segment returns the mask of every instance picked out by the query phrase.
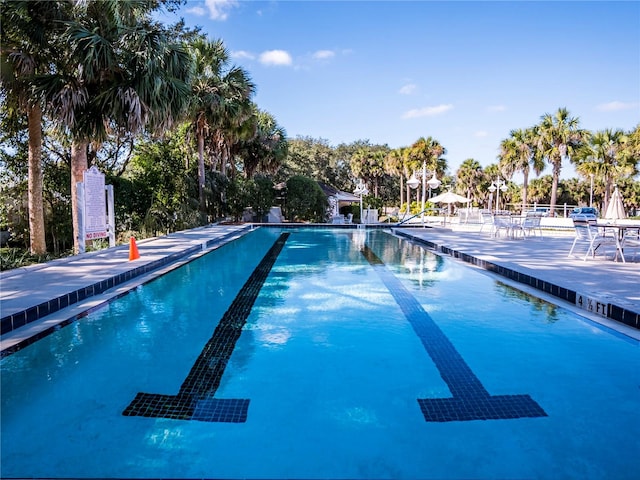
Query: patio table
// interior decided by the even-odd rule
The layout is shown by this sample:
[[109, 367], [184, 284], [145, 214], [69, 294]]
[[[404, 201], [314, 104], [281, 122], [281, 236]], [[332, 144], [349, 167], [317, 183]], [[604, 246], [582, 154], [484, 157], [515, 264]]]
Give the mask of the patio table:
[[611, 230], [614, 235], [616, 246], [616, 253], [613, 261], [618, 261], [618, 255], [622, 262], [627, 263], [624, 254], [624, 246], [627, 235], [627, 232], [635, 232], [636, 235], [640, 237], [640, 224], [626, 224], [604, 223], [597, 223], [597, 226], [602, 229], [604, 234], [606, 235], [607, 230]]

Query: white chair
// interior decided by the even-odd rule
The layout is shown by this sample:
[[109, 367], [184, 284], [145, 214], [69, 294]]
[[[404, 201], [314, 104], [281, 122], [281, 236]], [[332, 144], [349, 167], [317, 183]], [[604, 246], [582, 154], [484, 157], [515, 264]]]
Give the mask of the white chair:
[[591, 254], [592, 258], [595, 257], [596, 251], [602, 247], [602, 251], [606, 256], [605, 245], [610, 244], [615, 245], [615, 237], [604, 235], [597, 226], [595, 218], [590, 218], [584, 215], [578, 215], [573, 218], [574, 227], [576, 235], [569, 253], [569, 257], [574, 256], [573, 253], [576, 246], [580, 244], [586, 247], [586, 252], [583, 258], [584, 261]]
[[480, 214], [481, 225], [480, 232], [484, 231], [485, 225], [489, 227], [491, 233], [493, 233], [494, 225], [494, 221], [493, 216], [490, 212], [486, 211], [481, 211]]
[[[630, 257], [632, 261], [635, 261], [637, 253], [640, 248], [640, 227], [636, 228], [631, 228], [627, 229], [624, 235], [623, 247], [627, 252], [631, 249], [633, 249], [633, 256]], [[622, 256], [623, 260], [626, 258], [630, 258], [628, 254]]]
[[542, 236], [542, 233], [540, 225], [541, 223], [541, 215], [536, 213], [528, 213], [521, 224], [521, 228], [525, 236], [530, 235], [535, 236], [535, 232], [538, 231], [539, 235]]
[[500, 231], [504, 230], [507, 237], [510, 237], [513, 233], [513, 228], [514, 226], [509, 216], [501, 215], [495, 215], [493, 218], [494, 226], [493, 233], [495, 237], [500, 236]]
[[347, 224], [351, 224], [353, 219], [353, 213], [348, 213], [346, 217], [345, 222]]

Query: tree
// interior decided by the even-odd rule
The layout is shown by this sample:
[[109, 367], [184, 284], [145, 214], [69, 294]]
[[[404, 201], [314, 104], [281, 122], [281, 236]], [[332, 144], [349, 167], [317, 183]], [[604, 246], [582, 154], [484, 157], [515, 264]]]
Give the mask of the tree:
[[181, 114], [188, 98], [191, 67], [191, 59], [183, 46], [172, 35], [176, 32], [171, 32], [152, 20], [151, 15], [160, 3], [156, 0], [122, 0], [114, 1], [87, 0], [73, 4], [73, 9], [65, 23], [66, 29], [59, 39], [60, 44], [65, 46], [65, 54], [52, 60], [56, 66], [56, 73], [42, 80], [40, 88], [47, 96], [50, 112], [72, 135], [71, 158], [71, 188], [74, 243], [74, 250], [78, 250], [78, 215], [77, 183], [83, 180], [83, 173], [88, 167], [87, 155], [90, 144], [95, 151], [110, 133], [149, 131], [156, 133], [166, 130]]
[[287, 155], [288, 149], [288, 143], [285, 130], [278, 125], [274, 117], [267, 112], [261, 111], [255, 106], [255, 112], [253, 118], [255, 122], [255, 133], [251, 139], [247, 141], [241, 141], [238, 145], [236, 152], [243, 160], [244, 171], [246, 178], [252, 178], [256, 171], [266, 174], [277, 172]]
[[248, 197], [254, 213], [257, 217], [258, 221], [262, 221], [263, 217], [268, 214], [275, 201], [275, 192], [273, 183], [270, 178], [263, 176], [256, 176], [256, 177], [248, 181]]
[[[447, 168], [447, 164], [446, 159], [442, 158], [442, 155], [446, 154], [446, 150], [437, 140], [430, 137], [425, 138], [421, 137], [409, 147], [404, 150], [405, 169], [408, 177], [409, 172], [413, 173], [422, 169], [424, 164], [427, 171], [436, 173], [441, 180]], [[411, 190], [407, 184], [407, 195], [408, 203], [410, 203]]]
[[352, 175], [356, 178], [362, 178], [365, 183], [373, 186], [373, 196], [377, 198], [380, 179], [385, 175], [385, 159], [389, 151], [388, 147], [384, 146], [375, 146], [367, 144], [365, 147], [361, 147], [351, 156], [350, 163]]
[[398, 148], [390, 151], [387, 155], [385, 159], [385, 170], [388, 174], [399, 177], [400, 198], [399, 200], [401, 206], [404, 202], [404, 189], [403, 185], [404, 175], [404, 162], [403, 158], [404, 156], [402, 148]]
[[3, 0], [0, 4], [0, 43], [2, 50], [0, 60], [1, 64], [2, 96], [7, 100], [3, 104], [4, 115], [20, 114], [26, 116], [28, 133], [28, 195], [29, 245], [32, 255], [43, 255], [46, 251], [44, 210], [43, 195], [42, 145], [42, 97], [35, 90], [35, 77], [48, 73], [50, 59], [57, 55], [54, 42], [55, 30], [50, 27], [56, 25], [61, 16], [60, 6], [59, 2], [43, 1], [11, 1]]
[[551, 196], [551, 191], [553, 183], [553, 179], [552, 175], [544, 175], [540, 177], [532, 180], [531, 180], [528, 191], [529, 195], [530, 203], [537, 203], [548, 204]]
[[628, 138], [622, 130], [605, 129], [592, 135], [589, 142], [584, 144], [578, 151], [573, 161], [577, 164], [576, 170], [581, 173], [592, 174], [597, 178], [602, 179], [604, 186], [604, 201], [603, 210], [606, 210], [610, 197], [612, 191], [612, 187], [615, 180], [633, 172], [633, 169], [627, 168], [627, 162], [625, 162], [624, 147], [628, 140]]
[[407, 158], [409, 170], [419, 170], [425, 162], [427, 170], [437, 172], [441, 177], [446, 169], [446, 161], [443, 162], [442, 155], [446, 154], [446, 149], [441, 145], [439, 141], [430, 137], [427, 138], [421, 137], [408, 148], [407, 153]]
[[477, 160], [470, 158], [464, 161], [459, 168], [456, 173], [457, 180], [456, 187], [459, 193], [463, 192], [466, 197], [471, 199], [476, 205], [482, 204], [481, 189], [484, 178], [484, 173], [480, 164]]
[[524, 130], [520, 129], [511, 130], [510, 137], [502, 141], [500, 147], [500, 168], [502, 172], [510, 180], [515, 172], [523, 172], [522, 201], [522, 212], [526, 209], [528, 200], [527, 196], [529, 174], [532, 167], [537, 177], [544, 168], [544, 163], [536, 148], [536, 127]]
[[198, 189], [200, 209], [202, 213], [206, 210], [205, 193], [205, 163], [204, 159], [206, 138], [210, 134], [212, 118], [222, 101], [219, 88], [219, 78], [222, 65], [228, 61], [228, 53], [221, 40], [212, 42], [200, 37], [190, 44], [190, 52], [193, 59], [194, 71], [191, 86], [191, 92], [187, 115], [191, 123], [191, 128], [196, 138], [198, 157]]
[[575, 151], [587, 140], [589, 136], [588, 132], [579, 128], [579, 119], [571, 116], [566, 108], [560, 108], [554, 115], [548, 114], [543, 115], [538, 126], [537, 145], [541, 156], [549, 162], [553, 168], [553, 179], [550, 203], [550, 212], [554, 213], [557, 198], [558, 188], [558, 183], [561, 171], [563, 158], [571, 159]]
[[323, 183], [333, 185], [337, 178], [336, 171], [338, 160], [336, 152], [329, 144], [328, 140], [324, 139], [315, 139], [311, 137], [303, 137], [299, 136], [294, 139], [288, 139], [288, 154], [276, 176], [276, 181], [285, 181], [289, 178], [295, 176], [302, 176], [310, 178]]
[[286, 184], [287, 192], [287, 217], [293, 220], [305, 221], [306, 220], [317, 222], [324, 221], [328, 206], [328, 202], [324, 193], [316, 181], [302, 176], [294, 176], [289, 179]]

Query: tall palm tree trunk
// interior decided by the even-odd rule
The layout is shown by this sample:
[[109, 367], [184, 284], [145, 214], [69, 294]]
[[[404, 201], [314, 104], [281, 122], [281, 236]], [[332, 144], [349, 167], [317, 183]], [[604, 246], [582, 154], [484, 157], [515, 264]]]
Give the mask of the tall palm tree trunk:
[[523, 171], [523, 177], [522, 198], [522, 212], [523, 216], [526, 211], [528, 200], [528, 173], [529, 173], [527, 169], [526, 169], [524, 170]]
[[205, 178], [204, 155], [204, 135], [199, 134], [197, 139], [198, 143], [198, 192], [199, 196], [200, 210], [201, 214], [204, 214], [206, 210], [206, 206], [204, 190]]
[[561, 167], [561, 159], [553, 162], [552, 188], [551, 192], [550, 207], [550, 212], [552, 216], [555, 216], [555, 211], [557, 196], [558, 185]]
[[84, 181], [84, 172], [88, 169], [87, 158], [87, 150], [89, 142], [85, 140], [74, 139], [71, 148], [71, 187], [72, 209], [73, 236], [74, 248], [74, 253], [79, 254], [79, 240], [80, 236], [79, 225], [79, 209], [77, 191], [77, 183]]
[[36, 104], [29, 107], [27, 112], [29, 141], [28, 158], [28, 210], [29, 216], [30, 250], [32, 255], [43, 255], [46, 251], [43, 198], [43, 174], [41, 161], [42, 157], [42, 111], [40, 105]]

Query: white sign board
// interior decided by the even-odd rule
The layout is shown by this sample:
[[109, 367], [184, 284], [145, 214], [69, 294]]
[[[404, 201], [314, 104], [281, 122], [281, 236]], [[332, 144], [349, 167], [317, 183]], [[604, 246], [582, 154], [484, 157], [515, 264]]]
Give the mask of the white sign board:
[[105, 238], [109, 236], [107, 225], [107, 214], [105, 188], [105, 175], [100, 172], [94, 165], [89, 170], [84, 171], [84, 220], [85, 240], [90, 240], [100, 238]]

